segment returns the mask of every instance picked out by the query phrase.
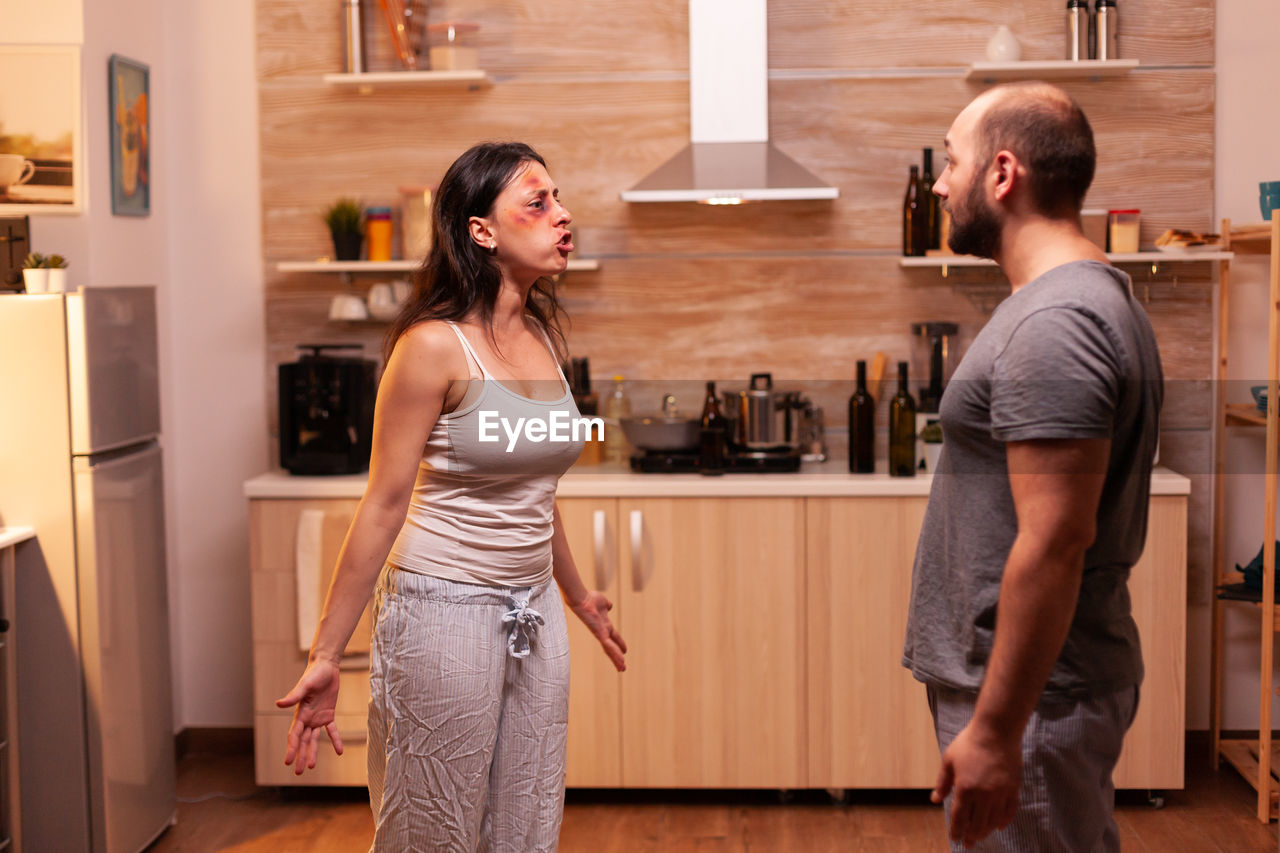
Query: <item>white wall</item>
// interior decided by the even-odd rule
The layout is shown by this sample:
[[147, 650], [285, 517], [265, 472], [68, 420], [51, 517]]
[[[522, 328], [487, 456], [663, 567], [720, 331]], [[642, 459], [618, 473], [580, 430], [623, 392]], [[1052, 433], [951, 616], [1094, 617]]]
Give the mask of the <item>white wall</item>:
[[175, 97], [166, 115], [171, 157], [165, 192], [170, 209], [167, 250], [173, 330], [167, 355], [175, 380], [166, 390], [171, 414], [170, 562], [179, 587], [170, 594], [176, 638], [174, 664], [180, 703], [179, 728], [252, 725], [252, 676], [247, 505], [241, 483], [271, 467], [266, 418], [264, 305], [261, 242], [254, 0], [188, 0], [165, 3], [166, 60]]
[[[1280, 179], [1280, 110], [1259, 93], [1273, 92], [1280, 65], [1276, 58], [1276, 34], [1280, 32], [1280, 4], [1273, 0], [1217, 0], [1217, 83], [1215, 207], [1218, 215], [1240, 223], [1259, 223], [1258, 181]], [[1229, 402], [1250, 402], [1248, 383], [1266, 381], [1268, 265], [1266, 257], [1239, 257], [1232, 263], [1228, 342]], [[1226, 439], [1228, 474], [1221, 483], [1225, 493], [1225, 557], [1229, 566], [1249, 562], [1261, 546], [1263, 514], [1262, 477], [1238, 472], [1262, 471], [1265, 445], [1260, 431], [1231, 430]], [[1231, 729], [1258, 728], [1260, 620], [1251, 608], [1227, 607], [1223, 633], [1226, 637], [1224, 727]], [[1210, 623], [1209, 606], [1192, 606], [1188, 640], [1188, 728], [1208, 729]], [[1277, 701], [1272, 726], [1280, 725], [1280, 705]]]
[[[71, 287], [137, 283], [158, 284], [162, 411], [174, 689], [175, 731], [194, 726], [247, 726], [252, 724], [247, 519], [240, 483], [268, 467], [264, 372], [265, 352], [261, 263], [253, 0], [96, 0], [3, 0], [0, 5], [0, 38], [9, 43], [82, 44], [82, 91], [87, 188], [82, 214], [32, 217], [33, 249], [67, 256]], [[151, 66], [151, 216], [143, 218], [112, 216], [110, 208], [108, 58], [114, 52]]]

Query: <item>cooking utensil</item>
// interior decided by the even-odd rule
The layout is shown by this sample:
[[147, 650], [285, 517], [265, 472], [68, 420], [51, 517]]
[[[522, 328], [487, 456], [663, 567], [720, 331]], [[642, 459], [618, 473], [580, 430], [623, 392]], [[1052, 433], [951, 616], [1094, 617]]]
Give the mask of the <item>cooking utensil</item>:
[[693, 449], [698, 447], [701, 435], [701, 424], [699, 419], [661, 416], [628, 417], [620, 419], [620, 424], [628, 442], [633, 446], [641, 450], [656, 450], [665, 451]]

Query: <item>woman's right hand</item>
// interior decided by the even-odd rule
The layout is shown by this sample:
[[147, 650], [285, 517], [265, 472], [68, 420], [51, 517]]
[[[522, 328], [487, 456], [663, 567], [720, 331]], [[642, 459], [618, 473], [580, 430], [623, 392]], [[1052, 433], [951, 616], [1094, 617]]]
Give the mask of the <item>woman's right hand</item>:
[[284, 708], [297, 705], [289, 732], [284, 764], [294, 766], [295, 775], [302, 775], [305, 769], [315, 769], [321, 730], [327, 733], [336, 754], [341, 755], [344, 749], [337, 728], [335, 715], [339, 684], [339, 670], [335, 662], [316, 660], [310, 663], [293, 689], [283, 698], [276, 700], [277, 707]]

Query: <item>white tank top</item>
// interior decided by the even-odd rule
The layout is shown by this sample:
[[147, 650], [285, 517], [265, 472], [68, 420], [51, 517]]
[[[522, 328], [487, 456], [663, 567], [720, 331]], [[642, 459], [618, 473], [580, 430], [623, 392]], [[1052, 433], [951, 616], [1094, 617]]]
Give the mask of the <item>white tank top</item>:
[[[448, 323], [481, 373], [479, 396], [453, 412], [441, 415], [428, 437], [404, 524], [388, 556], [390, 564], [404, 570], [456, 581], [506, 587], [522, 587], [543, 584], [551, 575], [554, 500], [559, 477], [571, 466], [584, 448], [585, 430], [574, 436], [572, 427], [579, 414], [563, 374], [557, 367], [563, 395], [555, 401], [534, 400], [515, 393], [490, 375], [457, 325]], [[528, 426], [536, 421], [548, 425], [546, 433]], [[556, 358], [544, 331], [544, 340]]]

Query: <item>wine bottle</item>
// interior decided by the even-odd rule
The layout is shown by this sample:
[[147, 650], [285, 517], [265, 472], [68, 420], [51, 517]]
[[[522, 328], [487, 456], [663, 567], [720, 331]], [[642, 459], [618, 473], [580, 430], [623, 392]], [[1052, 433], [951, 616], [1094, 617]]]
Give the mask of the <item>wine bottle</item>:
[[919, 195], [921, 199], [920, 206], [925, 212], [923, 226], [926, 236], [924, 243], [926, 249], [940, 249], [940, 199], [933, 193], [932, 189], [935, 179], [932, 171], [933, 151], [931, 147], [924, 147], [923, 152], [923, 170], [920, 177], [920, 184]]
[[902, 219], [903, 235], [903, 256], [924, 255], [925, 251], [923, 246], [919, 245], [918, 236], [920, 231], [919, 218], [921, 214], [919, 207], [919, 168], [913, 164], [909, 171], [909, 180], [904, 199]]
[[898, 365], [899, 380], [897, 392], [890, 402], [889, 419], [889, 475], [894, 476], [914, 476], [916, 471], [915, 448], [915, 402], [908, 390], [908, 363], [902, 360]]
[[851, 473], [874, 473], [874, 421], [875, 401], [868, 392], [866, 382], [866, 361], [858, 360], [856, 366], [857, 383], [855, 393], [850, 397], [848, 417], [849, 441], [849, 469]]
[[724, 473], [727, 451], [728, 419], [722, 414], [716, 392], [715, 383], [708, 381], [706, 385], [706, 395], [702, 414], [699, 469], [700, 473], [711, 475]]

